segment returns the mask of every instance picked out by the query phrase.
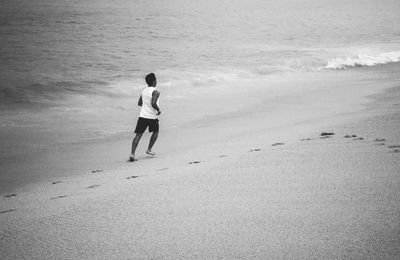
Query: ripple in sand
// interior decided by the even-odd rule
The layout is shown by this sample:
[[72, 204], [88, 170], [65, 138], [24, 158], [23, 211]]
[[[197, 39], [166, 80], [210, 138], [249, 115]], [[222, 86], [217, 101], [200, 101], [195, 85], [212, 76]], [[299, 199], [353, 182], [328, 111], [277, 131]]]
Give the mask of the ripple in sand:
[[15, 209], [10, 209], [8, 210], [0, 211], [0, 214], [3, 214], [11, 212], [16, 211]]
[[61, 195], [59, 196], [58, 196], [50, 198], [51, 200], [65, 198], [70, 196], [65, 195]]
[[320, 139], [326, 139], [332, 137], [330, 136], [321, 136]]
[[92, 185], [85, 188], [90, 189], [95, 188], [101, 186], [99, 185]]

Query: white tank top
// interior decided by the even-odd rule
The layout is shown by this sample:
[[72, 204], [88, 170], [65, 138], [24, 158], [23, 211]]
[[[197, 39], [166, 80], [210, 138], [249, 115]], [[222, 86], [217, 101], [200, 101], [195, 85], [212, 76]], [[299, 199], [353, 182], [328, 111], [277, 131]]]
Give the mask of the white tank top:
[[[143, 91], [141, 95], [142, 97], [142, 105], [139, 117], [150, 119], [156, 119], [158, 118], [157, 114], [157, 110], [154, 109], [151, 104], [153, 91], [156, 89], [153, 87], [146, 87]], [[157, 101], [157, 106], [158, 104], [158, 99]]]

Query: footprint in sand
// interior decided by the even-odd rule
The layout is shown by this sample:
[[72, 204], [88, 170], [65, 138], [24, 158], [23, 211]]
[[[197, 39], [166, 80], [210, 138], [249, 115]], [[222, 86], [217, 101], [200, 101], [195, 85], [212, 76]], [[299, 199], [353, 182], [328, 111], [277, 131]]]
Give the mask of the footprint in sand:
[[249, 152], [257, 152], [262, 150], [260, 148], [257, 148], [249, 150]]
[[394, 150], [388, 151], [391, 153], [400, 153], [400, 149], [396, 149], [399, 148], [400, 148], [400, 145], [391, 145], [387, 147]]
[[17, 194], [8, 194], [3, 197], [8, 198], [17, 196]]
[[62, 181], [53, 181], [55, 182], [50, 183], [54, 185], [55, 184], [62, 183]]
[[65, 198], [70, 196], [65, 195], [61, 195], [59, 196], [58, 196], [50, 198], [51, 200]]
[[0, 214], [3, 214], [11, 212], [16, 211], [15, 209], [10, 209], [8, 210], [0, 211]]
[[92, 170], [92, 173], [98, 173], [103, 172], [103, 170]]
[[85, 188], [90, 189], [95, 188], [101, 186], [99, 185], [92, 185]]
[[187, 164], [197, 164], [202, 162], [200, 161], [192, 161]]
[[126, 177], [126, 179], [131, 179], [139, 177], [140, 176], [130, 176]]
[[276, 143], [272, 144], [272, 146], [277, 146], [284, 145], [284, 143]]

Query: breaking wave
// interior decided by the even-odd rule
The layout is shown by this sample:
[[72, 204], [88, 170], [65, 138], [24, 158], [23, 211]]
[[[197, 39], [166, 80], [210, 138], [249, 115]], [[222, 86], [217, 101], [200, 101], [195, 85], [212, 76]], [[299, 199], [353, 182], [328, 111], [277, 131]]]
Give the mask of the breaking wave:
[[354, 57], [340, 58], [333, 59], [327, 62], [328, 64], [320, 68], [321, 70], [326, 69], [344, 69], [356, 67], [368, 66], [372, 66], [391, 63], [400, 62], [400, 51], [395, 51], [393, 52], [382, 53], [376, 56], [368, 55], [364, 54], [360, 54]]

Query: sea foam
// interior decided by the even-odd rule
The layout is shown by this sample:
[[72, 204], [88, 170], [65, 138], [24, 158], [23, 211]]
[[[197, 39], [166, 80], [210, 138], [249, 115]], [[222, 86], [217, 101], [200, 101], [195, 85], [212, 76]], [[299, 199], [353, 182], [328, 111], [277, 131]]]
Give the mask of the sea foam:
[[320, 67], [320, 70], [329, 69], [345, 69], [355, 67], [367, 66], [371, 66], [396, 62], [400, 62], [400, 51], [394, 51], [392, 52], [388, 52], [384, 53], [374, 56], [372, 55], [360, 54], [354, 57], [340, 58], [333, 59], [329, 61], [327, 65]]

